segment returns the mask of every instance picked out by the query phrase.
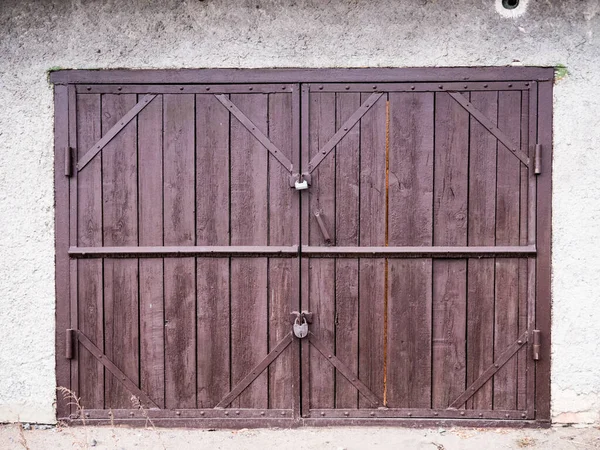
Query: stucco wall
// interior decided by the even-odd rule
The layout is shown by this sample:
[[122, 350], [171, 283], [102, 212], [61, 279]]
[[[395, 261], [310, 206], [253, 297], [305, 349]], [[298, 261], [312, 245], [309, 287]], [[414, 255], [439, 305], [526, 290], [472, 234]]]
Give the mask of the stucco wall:
[[178, 0], [121, 2], [2, 0], [0, 6], [0, 326], [0, 421], [54, 422], [54, 335], [53, 120], [52, 91], [45, 74], [51, 67], [74, 68], [283, 67], [451, 66], [464, 65], [566, 65], [570, 73], [555, 86], [555, 124], [553, 218], [553, 318], [552, 409], [555, 422], [600, 422], [600, 272], [600, 158], [597, 148], [600, 144], [600, 3], [596, 0], [547, 1], [530, 0], [523, 15], [509, 18], [499, 15], [494, 0], [302, 0], [274, 1]]

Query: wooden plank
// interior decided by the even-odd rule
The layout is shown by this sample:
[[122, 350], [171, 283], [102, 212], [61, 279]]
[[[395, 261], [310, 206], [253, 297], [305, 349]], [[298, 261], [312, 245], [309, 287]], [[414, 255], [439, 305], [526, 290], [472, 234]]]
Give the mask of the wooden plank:
[[[310, 260], [308, 264], [308, 310], [316, 313], [310, 328], [311, 330], [327, 348], [335, 349], [335, 261], [330, 259]], [[314, 212], [320, 211], [331, 228], [331, 236], [335, 246], [336, 241], [335, 226], [335, 165], [337, 157], [335, 150], [319, 167], [312, 175], [312, 183], [307, 208], [303, 208], [303, 213], [309, 215], [308, 232], [307, 240], [310, 245], [319, 246], [325, 245]], [[311, 346], [308, 351], [308, 362], [303, 352], [304, 364], [309, 364], [310, 368], [309, 380], [310, 384], [309, 402], [311, 408], [333, 408], [335, 404], [335, 369]], [[309, 155], [314, 156], [335, 133], [335, 94], [310, 94], [309, 141]]]
[[[335, 195], [336, 215], [335, 219], [337, 240], [336, 245], [359, 246], [359, 184], [360, 124], [357, 122], [337, 145], [336, 153], [337, 159], [335, 181]], [[358, 259], [343, 259], [335, 261], [335, 292], [336, 310], [335, 323], [336, 355], [354, 374], [358, 373], [358, 296], [359, 282]], [[358, 408], [358, 393], [355, 387], [343, 377], [337, 376], [336, 380], [335, 395], [335, 408]], [[336, 124], [344, 123], [361, 106], [359, 93], [338, 93], [336, 97]]]
[[[247, 375], [249, 369], [258, 363], [268, 351], [267, 270], [267, 258], [247, 259], [231, 258], [231, 372], [233, 386]], [[236, 119], [231, 116], [231, 245], [266, 245], [268, 233], [267, 184], [267, 154], [253, 135]], [[267, 94], [231, 94], [231, 100], [244, 114], [251, 119], [262, 133], [267, 133]], [[263, 372], [231, 405], [237, 407], [266, 408], [268, 404], [268, 374]]]
[[[436, 93], [435, 105], [434, 208], [433, 216], [434, 224], [433, 245], [466, 245], [467, 241], [468, 135], [469, 115], [446, 93]], [[440, 260], [433, 261], [433, 305], [432, 320], [433, 328], [432, 407], [437, 408], [444, 408], [465, 389], [466, 364], [465, 346], [466, 332], [466, 260]]]
[[[128, 123], [119, 134], [106, 145], [102, 158], [103, 243], [108, 246], [138, 245], [137, 188], [137, 123], [133, 121]], [[104, 263], [104, 317], [105, 339], [104, 353], [134, 383], [139, 384], [138, 261], [134, 259], [128, 260], [106, 259]], [[107, 133], [136, 103], [136, 95], [115, 95], [107, 94], [102, 96], [102, 132]], [[130, 394], [113, 376], [107, 374], [105, 378], [105, 408], [131, 407]]]
[[[197, 215], [196, 220], [196, 240], [198, 244], [209, 246], [221, 245], [225, 251], [230, 240], [229, 229], [229, 114], [212, 95], [196, 95], [196, 192], [201, 194], [196, 196]], [[197, 258], [197, 361], [198, 408], [214, 407], [230, 391], [230, 351], [229, 258]]]
[[[360, 207], [359, 242], [361, 246], [385, 246], [386, 202], [385, 196], [386, 146], [386, 106], [387, 96], [382, 96], [372, 108], [370, 112], [361, 119], [360, 126], [360, 196], [359, 203]], [[384, 284], [384, 259], [359, 259], [359, 361], [358, 376], [378, 397], [383, 398], [384, 367], [384, 308], [386, 302]], [[371, 407], [370, 403], [361, 396], [359, 400], [359, 407], [364, 408]], [[361, 102], [365, 101], [369, 94], [361, 94]]]
[[537, 280], [537, 288], [535, 304], [535, 326], [542, 331], [543, 344], [541, 348], [540, 359], [536, 364], [536, 393], [536, 420], [550, 422], [550, 404], [551, 399], [550, 384], [551, 332], [551, 254], [552, 173], [553, 85], [551, 81], [539, 83], [537, 110], [538, 129], [537, 140], [543, 147], [544, 154], [541, 173], [537, 178], [537, 204], [536, 241], [541, 248], [535, 265]]
[[[268, 266], [269, 351], [292, 329], [289, 318], [290, 311], [299, 311], [298, 290], [298, 261], [294, 259], [270, 258]], [[299, 193], [289, 187], [289, 173], [275, 159], [274, 155], [269, 155], [269, 182], [269, 245], [291, 245], [299, 242]], [[290, 93], [269, 94], [268, 107], [268, 138], [279, 148], [285, 149], [289, 152], [292, 161], [299, 162], [298, 146], [293, 144], [298, 137], [295, 129], [292, 105], [293, 98]], [[293, 381], [292, 352], [288, 351], [272, 362], [268, 370], [269, 400], [269, 408], [291, 408], [295, 393]]]
[[455, 68], [368, 68], [302, 69], [178, 69], [136, 70], [120, 69], [97, 71], [99, 70], [65, 70], [55, 71], [50, 74], [50, 82], [55, 83], [116, 83], [120, 84], [133, 83], [145, 84], [176, 83], [285, 83], [315, 83], [332, 81], [339, 82], [393, 82], [414, 81], [429, 82], [452, 81], [509, 81], [552, 80], [555, 70], [551, 67], [457, 67]]
[[[234, 84], [195, 84], [139, 84], [135, 85], [127, 84], [78, 84], [76, 87], [78, 93], [119, 93], [124, 94], [128, 93], [147, 94], [207, 94], [211, 96], [215, 94], [248, 93], [278, 93], [285, 92], [290, 93], [294, 88], [295, 84]], [[518, 88], [519, 84], [515, 84], [514, 89]], [[521, 88], [524, 83], [520, 83]], [[506, 86], [507, 82], [502, 84]]]
[[340, 122], [337, 124], [338, 128], [336, 132], [325, 144], [320, 147], [318, 152], [313, 156], [308, 165], [308, 171], [313, 172], [326, 157], [354, 127], [359, 120], [364, 116], [383, 94], [379, 92], [377, 92], [370, 95], [368, 99], [365, 101], [344, 122]]
[[[394, 93], [389, 95], [390, 107], [389, 198], [388, 241], [389, 246], [414, 245], [427, 246], [433, 244], [432, 203], [434, 132], [434, 93]], [[430, 259], [403, 260], [389, 260], [389, 304], [387, 380], [387, 404], [391, 407], [429, 407], [431, 403], [431, 385], [432, 263]]]
[[[493, 135], [476, 120], [471, 117], [470, 122], [468, 237], [468, 244], [472, 246], [495, 246], [496, 190], [496, 177], [497, 141]], [[467, 356], [467, 383], [473, 383], [493, 361], [494, 353], [494, 259], [468, 259]], [[496, 125], [498, 96], [498, 92], [471, 92], [471, 103]], [[486, 410], [492, 408], [492, 381], [490, 380], [467, 402], [466, 409]]]
[[525, 246], [450, 246], [384, 247], [333, 247], [311, 246], [302, 246], [302, 252], [304, 256], [315, 258], [336, 257], [340, 258], [345, 257], [353, 258], [357, 257], [366, 258], [422, 258], [426, 257], [447, 259], [516, 257], [535, 256], [536, 248], [533, 244]]
[[[54, 91], [54, 156], [55, 214], [55, 239], [56, 261], [55, 269], [56, 321], [55, 337], [56, 343], [56, 351], [55, 358], [57, 387], [71, 387], [71, 361], [65, 359], [66, 348], [66, 330], [71, 328], [70, 317], [70, 264], [67, 251], [69, 244], [69, 187], [70, 181], [61, 171], [65, 164], [64, 148], [70, 145], [69, 134], [69, 107], [68, 90], [66, 86], [55, 86]], [[69, 417], [70, 409], [67, 400], [61, 395], [57, 395], [57, 418]]]
[[[163, 103], [161, 95], [138, 114], [138, 197], [139, 245], [144, 246], [163, 245]], [[161, 258], [139, 260], [140, 282], [139, 290], [140, 326], [140, 386], [162, 409], [164, 406], [164, 359], [165, 355], [164, 342], [164, 303], [163, 262]]]
[[77, 164], [77, 169], [80, 171], [117, 135], [157, 96], [152, 94], [153, 95], [146, 95], [126, 113], [119, 117], [112, 117], [108, 120], [114, 125], [109, 130], [103, 131], [103, 137], [81, 157]]
[[[195, 161], [194, 134], [195, 120], [194, 116], [195, 96], [187, 94], [179, 95], [169, 94], [163, 96], [164, 170], [164, 245], [195, 245]], [[194, 258], [179, 258], [164, 260], [165, 320], [165, 407], [170, 408], [192, 408], [196, 406], [196, 267]]]
[[[503, 145], [499, 143], [498, 154], [496, 216], [496, 244], [501, 245], [517, 245], [521, 242], [519, 236], [520, 214], [520, 175], [521, 165], [507, 154]], [[519, 261], [515, 259], [497, 259], [496, 264], [496, 282], [495, 327], [494, 346], [497, 352], [502, 352], [519, 334]], [[514, 141], [520, 144], [521, 132], [521, 94], [514, 92], [500, 92], [498, 99], [498, 127]], [[517, 409], [517, 358], [512, 358], [494, 377], [494, 409]]]

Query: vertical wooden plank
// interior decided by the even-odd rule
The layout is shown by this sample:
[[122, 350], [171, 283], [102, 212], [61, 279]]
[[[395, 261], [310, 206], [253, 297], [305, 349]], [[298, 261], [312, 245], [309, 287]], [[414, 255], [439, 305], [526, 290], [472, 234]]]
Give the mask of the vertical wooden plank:
[[[336, 147], [336, 173], [335, 200], [336, 246], [359, 246], [359, 163], [360, 141], [360, 124], [358, 123], [349, 131]], [[358, 306], [359, 282], [358, 259], [342, 259], [336, 260], [335, 277], [335, 322], [336, 356], [348, 366], [354, 373], [358, 373]], [[358, 408], [358, 390], [342, 376], [336, 376], [336, 395], [335, 404], [336, 408]], [[360, 93], [338, 93], [336, 97], [336, 123], [343, 124], [360, 106]]]
[[[470, 122], [468, 238], [468, 246], [495, 246], [497, 139], [475, 119], [471, 117]], [[470, 259], [468, 263], [467, 358], [467, 384], [474, 382], [494, 361], [494, 259]], [[471, 103], [496, 124], [498, 92], [471, 92]], [[490, 380], [467, 401], [466, 407], [469, 409], [492, 410], [492, 381]]]
[[[267, 150], [235, 118], [231, 116], [231, 245], [266, 245], [268, 233], [267, 186]], [[267, 277], [267, 260], [263, 258], [231, 258], [231, 337], [232, 385], [238, 383], [267, 353], [268, 346]], [[233, 94], [231, 100], [263, 133], [267, 134], [267, 94]], [[252, 408], [268, 408], [268, 374], [264, 372], [231, 404], [237, 407]]]
[[[162, 144], [163, 132], [163, 99], [160, 94], [138, 115], [138, 193], [139, 246], [163, 246], [163, 148]], [[164, 309], [163, 260], [154, 259], [139, 259], [140, 281], [139, 291], [140, 313], [140, 386], [159, 407], [164, 407], [164, 359], [165, 355], [164, 342]]]
[[[197, 208], [196, 237], [197, 245], [229, 245], [229, 112], [211, 95], [196, 95], [196, 202]], [[197, 334], [198, 408], [212, 408], [230, 391], [229, 280], [229, 258], [197, 258], [197, 303], [198, 313]]]
[[[535, 327], [542, 332], [542, 342], [540, 359], [536, 364], [536, 400], [536, 420], [550, 422], [550, 406], [551, 396], [550, 392], [551, 308], [551, 221], [552, 161], [553, 87], [552, 81], [538, 83], [537, 119], [538, 123], [537, 143], [542, 144], [543, 152], [541, 174], [533, 178], [537, 180], [536, 234], [534, 238], [538, 249], [536, 265], [530, 268], [536, 270], [536, 280], [537, 286], [535, 300]], [[530, 139], [530, 144], [534, 144], [534, 140]], [[530, 204], [534, 201], [530, 197]]]
[[[520, 175], [521, 163], [499, 142], [498, 148], [496, 223], [496, 245], [519, 245], [520, 195]], [[519, 328], [518, 314], [519, 302], [519, 260], [514, 258], [496, 258], [496, 274], [495, 337], [495, 352], [500, 353], [518, 338]], [[510, 410], [517, 408], [517, 359], [512, 357], [494, 376], [494, 409]], [[499, 92], [498, 103], [498, 127], [515, 142], [520, 143], [521, 93], [517, 91]]]
[[[363, 246], [385, 246], [386, 200], [385, 196], [386, 162], [386, 106], [387, 96], [382, 96], [360, 122], [360, 204], [359, 244]], [[366, 258], [359, 261], [359, 366], [358, 377], [377, 395], [383, 399], [384, 359], [384, 317], [385, 293], [384, 260]], [[359, 395], [359, 408], [373, 407], [369, 401]], [[361, 104], [369, 97], [370, 93], [362, 93]]]
[[[196, 270], [194, 258], [166, 258], [164, 263], [165, 315], [165, 382], [166, 386], [165, 403], [166, 408], [196, 408]], [[164, 245], [195, 245], [195, 175], [194, 120], [195, 95], [163, 95], [164, 165]]]
[[[436, 93], [435, 119], [434, 210], [433, 214], [434, 226], [433, 245], [466, 245], [467, 239], [468, 143], [469, 114], [446, 93]], [[445, 408], [465, 390], [466, 360], [465, 350], [466, 328], [466, 261], [436, 259], [433, 263], [433, 328], [432, 407], [437, 408]]]
[[[309, 264], [309, 310], [315, 313], [311, 326], [311, 330], [325, 347], [335, 352], [335, 261], [331, 259], [310, 259]], [[308, 245], [319, 246], [325, 245], [324, 239], [314, 215], [317, 210], [321, 213], [333, 242], [336, 243], [335, 218], [335, 164], [337, 151], [333, 150], [312, 174], [312, 185], [308, 192], [309, 202], [307, 210], [303, 210], [309, 217], [309, 228]], [[310, 133], [309, 154], [311, 159], [335, 133], [335, 93], [310, 93], [310, 108], [309, 127]], [[335, 404], [335, 371], [329, 362], [324, 359], [316, 349], [310, 347], [308, 364], [310, 364], [310, 408], [333, 408]], [[303, 364], [307, 363], [303, 354]]]
[[[76, 296], [76, 292], [70, 292], [70, 263], [68, 254], [69, 240], [69, 222], [70, 218], [69, 191], [70, 179], [64, 175], [65, 159], [65, 147], [71, 145], [69, 137], [69, 103], [67, 86], [57, 85], [54, 88], [54, 161], [55, 211], [55, 248], [56, 254], [55, 277], [56, 313], [56, 328], [55, 332], [56, 350], [55, 360], [56, 366], [56, 379], [57, 387], [71, 387], [71, 362], [65, 358], [66, 342], [66, 330], [72, 327], [70, 320], [70, 295]], [[60, 419], [68, 416], [70, 412], [69, 402], [58, 393], [57, 398], [57, 418]]]
[[[102, 189], [104, 246], [134, 246], [138, 245], [137, 176], [137, 123], [132, 121], [108, 144], [104, 148], [102, 154]], [[105, 355], [135, 383], [139, 383], [138, 261], [134, 259], [106, 259], [104, 265], [104, 299]], [[102, 98], [102, 132], [105, 133], [136, 104], [136, 95], [120, 95], [104, 94]], [[130, 394], [114, 376], [106, 372], [105, 379], [105, 408], [131, 408]]]
[[[434, 93], [390, 93], [389, 212], [388, 230], [389, 246], [432, 246], [433, 225], [432, 221], [433, 187]], [[432, 259], [389, 260], [389, 298], [387, 398], [389, 407], [403, 407], [426, 408], [431, 405], [431, 377]]]
[[[528, 278], [528, 262], [526, 258], [521, 258], [519, 261], [519, 303], [518, 309], [519, 323], [519, 335], [526, 331], [528, 326], [528, 309], [527, 300]], [[527, 359], [527, 346], [518, 350], [517, 357], [517, 410], [527, 410], [527, 385], [528, 365], [532, 363]], [[528, 183], [528, 169], [525, 165], [521, 164], [520, 171], [520, 197], [519, 201], [520, 209], [519, 241], [520, 245], [527, 245], [527, 235]], [[521, 97], [521, 149], [533, 159], [534, 155], [529, 150], [529, 92], [522, 92]]]
[[[102, 227], [102, 154], [95, 158], [81, 171], [77, 173], [77, 221], [78, 227], [76, 240], [71, 245], [90, 246], [103, 246]], [[102, 350], [104, 346], [103, 300], [103, 260], [97, 260], [81, 260], [74, 262], [78, 269], [78, 302], [79, 330]], [[76, 159], [81, 158], [101, 137], [101, 95], [85, 94], [77, 96], [77, 137], [78, 145]], [[78, 351], [80, 376], [78, 393], [85, 408], [104, 408], [104, 368], [87, 349], [79, 344]]]
[[[271, 258], [269, 262], [268, 272], [269, 286], [268, 293], [269, 351], [279, 343], [291, 330], [289, 315], [292, 310], [298, 310], [298, 261], [290, 258]], [[269, 245], [297, 245], [299, 240], [299, 193], [289, 187], [289, 172], [269, 153]], [[270, 140], [279, 148], [286, 152], [286, 156], [295, 163], [299, 160], [298, 149], [292, 140], [297, 139], [293, 121], [292, 97], [290, 93], [269, 94], [268, 120]], [[292, 408], [293, 389], [292, 351], [286, 350], [269, 366], [269, 408]]]

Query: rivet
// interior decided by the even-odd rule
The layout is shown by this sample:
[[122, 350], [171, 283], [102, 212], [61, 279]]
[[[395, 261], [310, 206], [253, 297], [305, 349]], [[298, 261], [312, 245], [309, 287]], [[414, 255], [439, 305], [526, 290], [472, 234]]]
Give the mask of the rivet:
[[365, 107], [368, 107], [366, 108], [370, 107], [370, 104], [366, 104]]
[[522, 344], [522, 340], [518, 340], [517, 342], [518, 344]]
[[302, 417], [307, 418], [311, 417], [310, 416], [310, 414], [306, 414]]
[[86, 418], [87, 417], [90, 417], [90, 414], [89, 413], [85, 413]]
[[87, 90], [90, 91], [91, 91], [91, 87], [87, 87]]
[[228, 416], [229, 414], [229, 412], [225, 412], [225, 416]]
[[479, 413], [479, 417], [483, 417], [483, 413]]
[[522, 413], [524, 414], [521, 414], [522, 419], [523, 418], [526, 418], [526, 414]]
[[132, 418], [134, 416], [134, 412], [130, 412], [129, 414]]
[[323, 412], [319, 413], [322, 415], [320, 416], [325, 416], [325, 413]]
[[434, 416], [438, 416], [440, 414], [438, 412], [434, 412]]
[[415, 86], [411, 86], [411, 90], [415, 90]]
[[204, 410], [203, 412], [202, 410], [200, 413], [201, 416], [204, 416], [205, 414]]
[[466, 415], [465, 414], [465, 412], [463, 411], [459, 414], [462, 416]]
[[530, 83], [525, 83], [525, 86], [528, 87], [530, 86]]
[[407, 415], [408, 417], [412, 417], [412, 413], [410, 411]]
[[509, 414], [505, 414], [506, 419], [507, 418], [510, 418], [510, 415]]
[[282, 90], [285, 90], [286, 88], [286, 86], [282, 86]]
[[249, 87], [249, 90], [252, 91], [253, 89], [253, 87]]
[[[326, 151], [322, 151], [322, 154], [325, 155], [326, 153]], [[329, 357], [331, 357], [330, 355]]]
[[439, 87], [438, 85], [439, 89], [443, 89], [443, 85], [439, 85]]
[[494, 364], [494, 365], [497, 369], [499, 366], [498, 364]]
[[473, 387], [470, 388], [471, 391], [475, 391], [475, 388]]
[[332, 355], [328, 355], [328, 358], [332, 358]]
[[113, 412], [109, 412], [108, 414], [109, 416], [113, 416]]
[[176, 415], [179, 416], [181, 415], [181, 412], [180, 411], [176, 411]]
[[350, 86], [346, 85], [348, 86], [345, 86], [345, 89], [348, 90], [350, 89]]
[[122, 91], [122, 87], [118, 87], [118, 91]]
[[206, 91], [210, 91], [210, 87], [206, 87], [206, 89], [205, 87]]
[[346, 127], [342, 128], [345, 130], [343, 131], [348, 131], [348, 128]]
[[468, 87], [468, 85], [465, 84], [464, 87], [466, 90]]
[[285, 416], [285, 411], [282, 411], [281, 414], [283, 416]]
[[372, 416], [375, 416], [375, 414], [376, 413], [372, 412], [371, 411], [370, 416], [374, 417]]
[[508, 84], [508, 87], [512, 87], [514, 85], [512, 84]]
[[319, 90], [323, 90], [323, 86], [319, 86]]
[[346, 412], [343, 414], [347, 417], [350, 415], [348, 414], [350, 413]]
[[260, 413], [261, 416], [264, 416], [265, 414], [264, 410], [263, 412], [262, 410]]
[[356, 378], [352, 378], [352, 381], [356, 381]]
[[240, 411], [236, 411], [236, 415], [239, 415], [240, 413]]
[[374, 87], [373, 85], [373, 89], [377, 89], [377, 88], [376, 84]]
[[184, 89], [184, 87], [180, 87], [180, 91], [183, 91]]
[[482, 87], [487, 88], [488, 86], [488, 84], [484, 84], [484, 86]]

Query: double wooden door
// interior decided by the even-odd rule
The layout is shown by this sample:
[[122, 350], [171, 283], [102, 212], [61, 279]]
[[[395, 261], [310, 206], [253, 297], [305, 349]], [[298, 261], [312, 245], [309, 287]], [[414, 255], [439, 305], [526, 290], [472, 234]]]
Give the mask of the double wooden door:
[[[352, 423], [407, 419], [535, 420], [536, 361], [540, 334], [536, 329], [536, 246], [537, 182], [541, 168], [541, 145], [537, 145], [538, 87], [534, 81], [497, 82], [301, 84], [74, 84], [65, 88], [69, 143], [63, 156], [68, 188], [68, 238], [56, 245], [68, 245], [69, 327], [60, 331], [68, 364], [62, 380], [80, 397], [88, 420], [156, 420], [166, 424], [188, 423], [227, 426]], [[61, 405], [60, 414], [79, 420], [78, 412]]]

